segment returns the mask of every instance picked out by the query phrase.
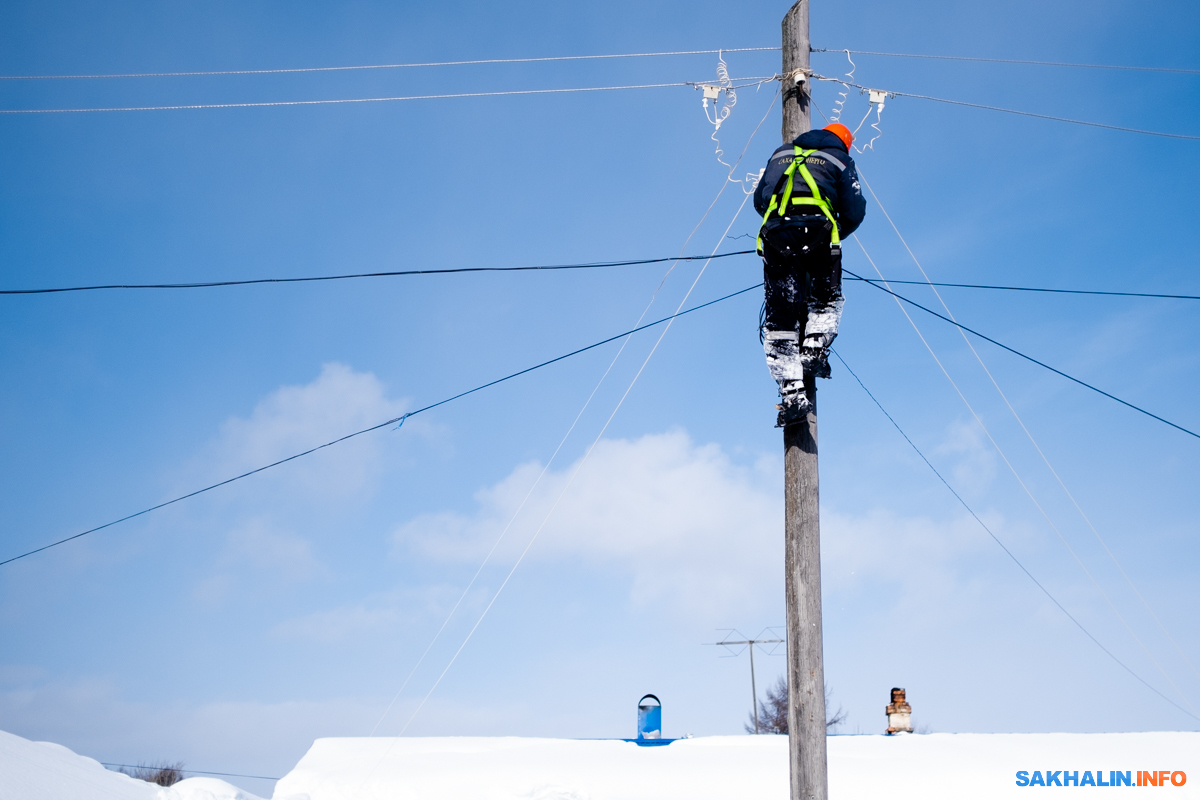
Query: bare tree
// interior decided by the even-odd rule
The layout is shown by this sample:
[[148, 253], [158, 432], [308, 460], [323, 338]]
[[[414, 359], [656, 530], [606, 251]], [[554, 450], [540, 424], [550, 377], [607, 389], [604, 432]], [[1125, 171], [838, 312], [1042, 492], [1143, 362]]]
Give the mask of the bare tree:
[[134, 778], [165, 787], [171, 786], [183, 779], [183, 762], [177, 762], [173, 764], [164, 761], [149, 765], [140, 765], [136, 768], [132, 767], [122, 768], [119, 771]]
[[[773, 686], [768, 687], [766, 691], [766, 701], [759, 701], [759, 732], [770, 734], [788, 734], [788, 691], [785, 676], [781, 675]], [[832, 704], [832, 693], [827, 684], [825, 690], [825, 703], [827, 711], [826, 729], [829, 733], [846, 720], [847, 714], [840, 705], [833, 715], [828, 715]], [[748, 733], [755, 733], [753, 715], [751, 715], [749, 723], [744, 726]]]

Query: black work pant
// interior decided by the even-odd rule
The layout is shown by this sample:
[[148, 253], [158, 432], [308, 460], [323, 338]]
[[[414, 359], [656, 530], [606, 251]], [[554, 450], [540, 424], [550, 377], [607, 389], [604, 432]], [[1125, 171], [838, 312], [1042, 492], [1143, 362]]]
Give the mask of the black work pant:
[[762, 230], [763, 247], [765, 303], [764, 331], [797, 331], [803, 340], [810, 311], [821, 313], [842, 298], [842, 277], [840, 252], [830, 251], [832, 224], [825, 217], [793, 217], [771, 219]]

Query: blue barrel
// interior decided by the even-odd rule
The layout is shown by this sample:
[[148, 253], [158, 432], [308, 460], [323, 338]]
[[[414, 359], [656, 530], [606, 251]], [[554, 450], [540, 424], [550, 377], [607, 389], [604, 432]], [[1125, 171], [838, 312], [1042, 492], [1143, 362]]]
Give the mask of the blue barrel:
[[638, 739], [661, 739], [662, 735], [661, 731], [662, 727], [661, 722], [662, 714], [661, 703], [655, 695], [647, 694], [638, 701]]

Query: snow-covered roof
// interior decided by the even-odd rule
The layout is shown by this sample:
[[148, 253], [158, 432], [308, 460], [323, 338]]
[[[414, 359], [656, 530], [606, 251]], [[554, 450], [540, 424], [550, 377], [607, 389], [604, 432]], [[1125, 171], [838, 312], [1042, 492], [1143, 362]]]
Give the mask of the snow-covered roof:
[[[788, 794], [787, 737], [742, 735], [678, 740], [661, 747], [642, 747], [623, 740], [575, 740], [524, 738], [350, 738], [317, 740], [295, 769], [276, 785], [274, 800], [383, 800], [387, 798], [458, 800], [623, 800], [786, 798]], [[829, 738], [830, 797], [840, 800], [887, 798], [920, 800], [1025, 797], [1017, 783], [1017, 771], [1088, 771], [1107, 782], [1111, 771], [1177, 770], [1189, 773], [1193, 781], [1182, 788], [1167, 787], [1173, 797], [1200, 797], [1200, 732], [1094, 734], [961, 734], [838, 736]]]

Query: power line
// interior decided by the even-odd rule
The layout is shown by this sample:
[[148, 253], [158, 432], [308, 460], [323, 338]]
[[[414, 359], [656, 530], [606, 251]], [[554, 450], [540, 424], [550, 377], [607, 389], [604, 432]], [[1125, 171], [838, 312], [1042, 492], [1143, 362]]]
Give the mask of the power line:
[[811, 52], [832, 53], [848, 53], [862, 55], [939, 60], [1014, 64], [1112, 70], [1137, 71], [1188, 74], [1200, 74], [1200, 69], [1153, 67], [1078, 63], [1046, 61], [992, 58], [883, 52], [837, 49], [815, 48]]
[[[884, 279], [888, 284], [901, 284], [942, 287], [1046, 293], [1113, 296], [1155, 298], [1166, 299], [1200, 300], [1200, 295], [1187, 295], [1089, 290], [1063, 289], [993, 285], [970, 284]], [[852, 277], [851, 280], [865, 280], [859, 277]]]
[[[28, 295], [101, 290], [134, 289], [190, 289], [265, 284], [312, 282], [419, 275], [489, 272], [549, 271], [562, 270], [597, 269], [652, 264], [674, 261], [706, 260], [709, 256], [683, 256], [619, 261], [533, 266], [501, 267], [478, 267], [407, 270], [305, 277], [269, 278], [221, 281], [156, 284], [114, 284], [32, 289], [14, 289], [0, 290], [0, 295]], [[719, 254], [711, 257], [718, 258], [740, 255], [755, 254], [754, 249]]]
[[[1054, 121], [1099, 128], [1175, 139], [1200, 141], [1200, 136], [1183, 134], [1178, 134], [1139, 129], [1061, 117], [1025, 111], [911, 93], [887, 90], [887, 94], [896, 97], [906, 97], [986, 110], [994, 111]], [[814, 74], [813, 77], [819, 80], [835, 82], [864, 91], [882, 91], [835, 78]]]
[[638, 327], [465, 391], [394, 418], [346, 435], [296, 454], [164, 502], [7, 559], [0, 562], [2, 566], [185, 500], [330, 447], [345, 441], [396, 423], [402, 424], [409, 418], [479, 391], [596, 348], [621, 338], [658, 325], [761, 287], [760, 283]]
[[189, 71], [135, 73], [32, 75], [14, 75], [0, 76], [0, 80], [61, 80], [209, 76], [287, 74], [370, 70], [520, 63], [530, 63], [692, 55], [763, 51], [778, 51], [780, 47], [752, 47], [702, 50], [570, 56], [487, 59], [449, 61], [319, 67], [240, 70]]
[[[677, 258], [668, 257], [605, 262], [507, 267], [479, 267], [391, 271], [315, 276], [156, 284], [110, 284], [29, 289], [0, 289], [0, 295], [26, 295], [105, 290], [184, 289], [251, 285], [333, 281], [356, 279], [441, 274], [599, 269], [680, 261], [707, 260], [709, 256], [682, 256]], [[1200, 295], [1191, 295], [1049, 288], [884, 279], [891, 284], [896, 284], [1007, 291], [1192, 300], [1200, 300]], [[753, 249], [717, 254], [713, 258], [757, 254]], [[863, 281], [862, 277], [848, 277], [849, 280]]]
[[901, 92], [891, 92], [896, 96], [902, 96], [955, 105], [994, 111], [1104, 129], [1183, 140], [1200, 141], [1200, 136], [1154, 131], [1080, 120], [980, 104]]
[[[232, 773], [214, 772], [186, 769], [181, 768], [176, 771], [186, 774], [199, 775], [208, 775], [226, 777], [253, 778], [258, 779], [276, 781], [282, 780], [281, 778], [264, 776], [250, 775]], [[110, 767], [138, 769], [148, 769], [147, 765], [137, 765], [121, 764], [106, 762], [100, 762], [103, 766]]]
[[[0, 109], [0, 114], [46, 114], [191, 110], [348, 104], [392, 102], [443, 99], [535, 95], [646, 89], [674, 87], [694, 87], [704, 82], [673, 82], [669, 83], [550, 89], [520, 90], [361, 98], [202, 104], [189, 104], [154, 106], [102, 107], [40, 109]], [[775, 80], [775, 76], [761, 78], [739, 78], [734, 80], [750, 82], [729, 87], [735, 89]]]
[[922, 460], [965, 509], [1039, 589], [1098, 647], [1115, 662], [1141, 683], [1174, 707], [1190, 717], [1200, 720], [1197, 716], [1176, 703], [1136, 673], [1110, 651], [1076, 619], [1020, 561], [1013, 553], [992, 531], [932, 464], [871, 392], [839, 353], [834, 349], [834, 354], [860, 386]]
[[936, 317], [1020, 357], [1080, 385], [1196, 438], [1200, 438], [1200, 434], [1194, 432], [1070, 375], [945, 316], [887, 288], [875, 280], [861, 277], [843, 267], [844, 271], [853, 277], [893, 296], [902, 301]]

